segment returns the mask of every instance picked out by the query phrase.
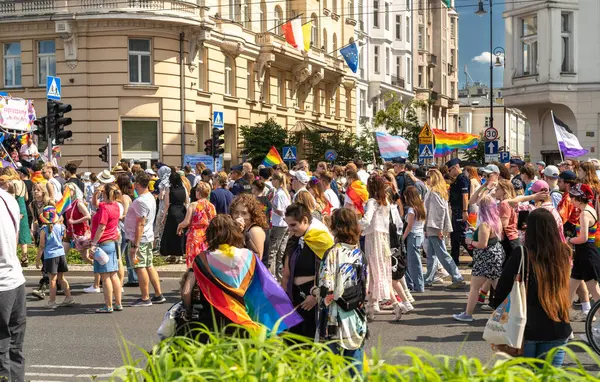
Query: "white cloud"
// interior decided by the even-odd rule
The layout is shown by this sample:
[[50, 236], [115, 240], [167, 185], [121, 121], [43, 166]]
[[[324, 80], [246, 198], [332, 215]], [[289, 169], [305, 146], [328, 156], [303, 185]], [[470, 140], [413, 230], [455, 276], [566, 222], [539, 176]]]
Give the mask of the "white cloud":
[[[476, 62], [482, 64], [489, 64], [491, 60], [492, 55], [491, 53], [486, 51], [487, 52], [482, 52], [480, 55], [473, 57], [471, 61]], [[504, 61], [504, 54], [500, 54], [500, 59], [503, 64]], [[494, 63], [495, 61], [495, 56], [494, 58]]]

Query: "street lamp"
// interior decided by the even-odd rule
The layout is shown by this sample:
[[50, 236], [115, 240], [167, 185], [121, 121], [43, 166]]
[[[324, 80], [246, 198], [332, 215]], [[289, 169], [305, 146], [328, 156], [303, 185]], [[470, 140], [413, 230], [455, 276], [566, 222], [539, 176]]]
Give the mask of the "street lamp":
[[[489, 14], [490, 18], [489, 20], [490, 26], [490, 88], [490, 123], [489, 128], [494, 128], [493, 105], [494, 100], [493, 91], [493, 75], [494, 61], [492, 60], [493, 44], [492, 38], [493, 36], [492, 15], [493, 11], [492, 6], [492, 0], [489, 0], [489, 4], [490, 10]], [[479, 0], [478, 9], [475, 13], [476, 15], [481, 16], [485, 15], [487, 13], [483, 6], [483, 0]]]
[[493, 53], [496, 57], [494, 66], [497, 67], [499, 67], [504, 66], [503, 62], [502, 62], [500, 57], [505, 56], [505, 50], [501, 47], [496, 47], [493, 52]]

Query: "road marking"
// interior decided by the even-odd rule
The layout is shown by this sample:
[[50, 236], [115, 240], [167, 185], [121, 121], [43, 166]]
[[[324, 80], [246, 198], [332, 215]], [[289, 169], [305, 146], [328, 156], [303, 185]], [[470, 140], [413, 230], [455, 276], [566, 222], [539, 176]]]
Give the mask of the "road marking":
[[67, 369], [71, 369], [92, 370], [114, 370], [118, 367], [105, 367], [85, 366], [63, 365], [31, 365], [30, 368], [48, 368]]
[[32, 373], [26, 372], [25, 375], [27, 376], [46, 377], [67, 377], [71, 378], [75, 377], [75, 374], [67, 374], [47, 373]]

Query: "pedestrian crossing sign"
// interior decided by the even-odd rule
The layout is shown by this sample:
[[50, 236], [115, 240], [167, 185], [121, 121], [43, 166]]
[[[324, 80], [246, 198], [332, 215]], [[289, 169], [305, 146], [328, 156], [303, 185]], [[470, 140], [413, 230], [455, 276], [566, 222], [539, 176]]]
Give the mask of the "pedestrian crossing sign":
[[433, 144], [420, 144], [419, 147], [419, 159], [432, 159], [434, 156]]
[[287, 146], [282, 148], [283, 156], [282, 160], [286, 161], [296, 161], [297, 157], [296, 155], [297, 151], [295, 146]]
[[55, 100], [57, 101], [61, 100], [61, 81], [59, 77], [47, 76], [46, 85], [46, 87], [47, 99], [51, 100]]
[[214, 111], [213, 114], [213, 128], [217, 128], [222, 129], [224, 128], [224, 113], [221, 111]]

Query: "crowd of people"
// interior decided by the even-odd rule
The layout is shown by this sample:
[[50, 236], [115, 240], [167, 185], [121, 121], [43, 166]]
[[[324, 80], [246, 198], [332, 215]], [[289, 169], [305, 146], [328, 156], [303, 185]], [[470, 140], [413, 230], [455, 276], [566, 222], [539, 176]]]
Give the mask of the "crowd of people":
[[[459, 269], [461, 253], [471, 256], [472, 276], [465, 311], [452, 316], [457, 321], [472, 322], [475, 309], [492, 310], [505, 301], [523, 257], [527, 265], [528, 316], [524, 346], [525, 356], [537, 357], [566, 342], [572, 332], [569, 322], [585, 320], [590, 308], [590, 296], [599, 301], [600, 260], [597, 245], [600, 187], [598, 162], [566, 160], [557, 167], [539, 162], [534, 165], [514, 158], [509, 165], [494, 163], [481, 168], [461, 167], [457, 158], [442, 165], [416, 166], [400, 158], [368, 172], [362, 161], [332, 166], [320, 161], [313, 170], [304, 159], [291, 170], [284, 164], [254, 169], [250, 162], [232, 167], [230, 173], [212, 171], [201, 164], [179, 168], [157, 163], [149, 170], [125, 162], [96, 174], [78, 171], [76, 164], [68, 163], [62, 171], [50, 163], [17, 171], [10, 167], [0, 169], [0, 211], [15, 224], [0, 226], [0, 241], [4, 243], [10, 231], [17, 234], [21, 252], [21, 265], [2, 258], [15, 282], [8, 286], [0, 280], [0, 296], [9, 292], [10, 301], [24, 300], [24, 290], [12, 288], [24, 281], [20, 267], [28, 265], [28, 245], [37, 246], [36, 264], [44, 274], [34, 294], [50, 309], [75, 304], [69, 289], [67, 255], [72, 248], [93, 266], [94, 282], [85, 293], [103, 293], [105, 303], [96, 313], [122, 311], [123, 286], [139, 286], [141, 296], [129, 306], [144, 307], [165, 302], [153, 260], [156, 255], [164, 256], [168, 262], [186, 264], [188, 271], [182, 283], [182, 299], [187, 319], [194, 319], [194, 304], [204, 300], [219, 309], [221, 322], [247, 323], [214, 300], [215, 287], [232, 295], [252, 288], [252, 280], [264, 270], [296, 309], [300, 317], [289, 322], [289, 332], [324, 341], [337, 340], [334, 350], [356, 359], [359, 369], [368, 323], [384, 310], [392, 310], [395, 321], [415, 309], [415, 296], [449, 278], [449, 290], [468, 288]], [[571, 308], [576, 296], [581, 307], [578, 313]], [[554, 364], [561, 365], [564, 353], [557, 353]], [[66, 296], [62, 302], [55, 301], [59, 289]]]

